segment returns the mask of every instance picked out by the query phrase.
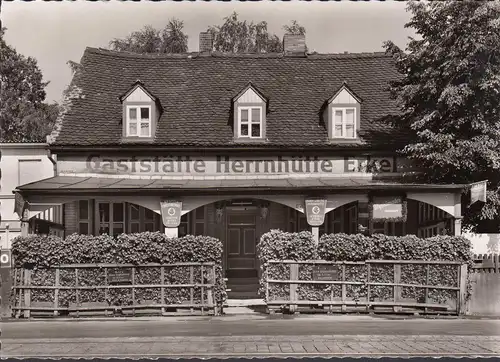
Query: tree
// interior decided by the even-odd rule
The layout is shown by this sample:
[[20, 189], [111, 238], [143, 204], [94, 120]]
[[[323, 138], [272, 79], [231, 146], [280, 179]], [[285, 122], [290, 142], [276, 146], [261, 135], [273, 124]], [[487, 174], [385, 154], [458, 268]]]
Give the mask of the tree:
[[[456, 2], [409, 3], [408, 9], [412, 14], [411, 21], [405, 26], [414, 28], [419, 38], [410, 38], [405, 52], [391, 42], [385, 42], [386, 52], [393, 55], [397, 69], [401, 74], [401, 79], [391, 84], [391, 92], [401, 105], [401, 114], [395, 119], [394, 126], [409, 133], [413, 140], [401, 152], [427, 171], [423, 177], [428, 181], [452, 183], [468, 183], [488, 179], [487, 204], [470, 208], [465, 214], [464, 225], [476, 231], [479, 224], [486, 220], [499, 219], [500, 203], [499, 191], [500, 179], [500, 4], [496, 2], [462, 1]], [[497, 230], [499, 223], [495, 222]]]
[[[252, 22], [242, 21], [238, 19], [238, 14], [234, 12], [229, 16], [224, 19], [224, 23], [219, 26], [212, 26], [207, 30], [212, 33], [214, 41], [214, 47], [215, 51], [230, 53], [264, 53], [279, 52], [283, 51], [281, 39], [277, 35], [268, 33], [267, 22], [263, 21], [256, 24]], [[294, 19], [290, 26], [284, 26], [284, 30], [288, 33], [293, 34], [305, 34], [305, 28], [299, 25]]]
[[184, 23], [178, 19], [172, 18], [168, 23], [163, 30], [158, 30], [149, 25], [145, 26], [142, 30], [136, 31], [132, 33], [124, 39], [115, 39], [110, 42], [110, 49], [118, 51], [126, 51], [136, 53], [184, 53], [188, 51], [188, 37], [183, 31]]
[[0, 139], [4, 141], [25, 142], [36, 142], [45, 141], [45, 136], [49, 134], [58, 112], [58, 104], [48, 105], [44, 103], [46, 94], [44, 89], [48, 82], [43, 82], [42, 74], [34, 58], [21, 55], [12, 47], [7, 44], [4, 39], [5, 28], [0, 30], [0, 124], [1, 132]]

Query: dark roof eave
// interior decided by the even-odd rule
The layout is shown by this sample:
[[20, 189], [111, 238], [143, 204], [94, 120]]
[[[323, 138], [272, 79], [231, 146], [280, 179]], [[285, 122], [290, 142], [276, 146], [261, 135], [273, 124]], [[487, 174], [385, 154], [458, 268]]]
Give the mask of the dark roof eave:
[[253, 186], [251, 187], [211, 187], [181, 188], [177, 187], [171, 188], [105, 188], [83, 189], [74, 188], [68, 189], [17, 189], [12, 192], [14, 193], [18, 192], [25, 195], [41, 195], [61, 195], [84, 194], [135, 194], [139, 192], [154, 193], [183, 193], [200, 192], [205, 193], [209, 192], [218, 193], [264, 192], [317, 191], [323, 191], [327, 190], [332, 193], [346, 191], [350, 192], [361, 191], [392, 191], [425, 190], [431, 192], [441, 192], [444, 190], [465, 190], [469, 185], [461, 184], [448, 184], [444, 185], [422, 184], [379, 184], [377, 185], [335, 186], [328, 185], [320, 186], [266, 187]]

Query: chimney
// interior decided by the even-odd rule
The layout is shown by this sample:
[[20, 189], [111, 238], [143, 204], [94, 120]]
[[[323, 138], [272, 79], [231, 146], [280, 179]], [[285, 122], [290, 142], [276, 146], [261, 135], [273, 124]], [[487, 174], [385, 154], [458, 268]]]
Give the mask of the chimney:
[[306, 50], [305, 35], [285, 34], [283, 40], [283, 46], [284, 54], [286, 55], [305, 56]]
[[209, 32], [201, 32], [199, 36], [199, 52], [202, 53], [211, 52], [213, 49], [213, 43], [212, 34]]

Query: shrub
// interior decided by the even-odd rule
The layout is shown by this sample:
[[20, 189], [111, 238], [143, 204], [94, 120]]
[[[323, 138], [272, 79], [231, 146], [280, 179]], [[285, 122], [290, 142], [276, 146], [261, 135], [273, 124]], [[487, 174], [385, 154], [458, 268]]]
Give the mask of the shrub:
[[[51, 268], [64, 264], [91, 264], [98, 263], [131, 264], [135, 265], [152, 263], [169, 264], [188, 262], [212, 262], [216, 264], [216, 285], [213, 296], [219, 305], [226, 300], [226, 291], [222, 268], [222, 243], [217, 239], [206, 236], [188, 236], [177, 238], [170, 238], [159, 232], [146, 232], [134, 234], [122, 234], [115, 238], [105, 235], [97, 236], [73, 234], [64, 239], [54, 236], [44, 236], [32, 235], [13, 239], [12, 252], [16, 268], [32, 269], [32, 285], [54, 285], [55, 277], [55, 270]], [[97, 268], [79, 269], [79, 285], [105, 285], [104, 270]], [[165, 270], [165, 284], [190, 284], [190, 267], [172, 267]], [[160, 267], [137, 267], [135, 277], [139, 284], [160, 284]], [[176, 304], [189, 301], [190, 297], [189, 289], [179, 288], [165, 288], [165, 299], [167, 304]], [[115, 305], [131, 304], [131, 289], [118, 289], [110, 289], [108, 303]], [[160, 302], [160, 288], [135, 289], [135, 300]], [[104, 302], [104, 290], [82, 290], [79, 297], [82, 302], [89, 301]], [[60, 271], [60, 284], [68, 286], [75, 285], [74, 269], [65, 269]], [[53, 290], [37, 290], [32, 297], [32, 301], [50, 301], [53, 297]], [[61, 291], [59, 299], [62, 305], [75, 302], [75, 291]], [[201, 283], [201, 267], [194, 267], [194, 283]], [[194, 296], [198, 302], [201, 298], [201, 291], [195, 289]], [[205, 269], [203, 278], [209, 278], [209, 270]]]

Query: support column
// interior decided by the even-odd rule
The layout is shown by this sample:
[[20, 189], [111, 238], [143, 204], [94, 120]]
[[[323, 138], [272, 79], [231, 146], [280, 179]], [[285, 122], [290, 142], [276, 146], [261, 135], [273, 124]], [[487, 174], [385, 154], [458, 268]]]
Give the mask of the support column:
[[21, 219], [21, 236], [25, 237], [28, 236], [29, 232], [29, 210], [27, 209], [25, 209], [23, 213], [23, 215]]
[[460, 218], [455, 218], [454, 221], [454, 235], [456, 236], [460, 236], [461, 234], [462, 220], [461, 216]]
[[178, 237], [178, 227], [174, 227], [176, 228], [165, 228], [165, 233], [167, 236], [168, 237], [173, 238]]
[[316, 245], [318, 245], [319, 241], [319, 227], [312, 227], [312, 231], [313, 239]]
[[358, 201], [358, 232], [363, 233], [367, 233], [371, 232], [370, 228], [369, 217], [369, 212], [368, 201]]

